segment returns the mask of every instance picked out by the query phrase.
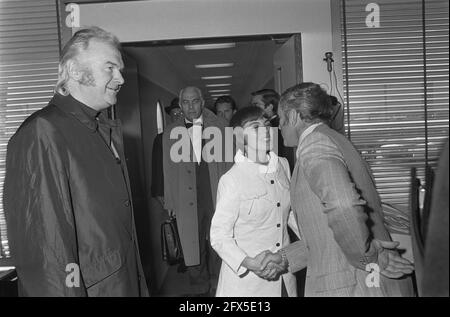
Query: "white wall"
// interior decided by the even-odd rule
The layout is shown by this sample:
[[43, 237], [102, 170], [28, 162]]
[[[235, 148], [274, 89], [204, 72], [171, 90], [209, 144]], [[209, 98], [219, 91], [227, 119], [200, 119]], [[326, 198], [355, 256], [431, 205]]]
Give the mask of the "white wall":
[[302, 33], [303, 63], [303, 80], [321, 83], [328, 83], [329, 79], [325, 64], [322, 60], [325, 52], [332, 51], [331, 0], [153, 0], [149, 1], [80, 4], [80, 26], [96, 25], [104, 28], [117, 35], [122, 42], [156, 41], [166, 39], [185, 39], [269, 34]]

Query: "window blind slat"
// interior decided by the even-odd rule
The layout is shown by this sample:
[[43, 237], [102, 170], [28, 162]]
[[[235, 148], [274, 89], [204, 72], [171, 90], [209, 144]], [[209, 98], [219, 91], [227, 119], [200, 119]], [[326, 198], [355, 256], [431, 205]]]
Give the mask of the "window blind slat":
[[[444, 142], [448, 139], [449, 95], [448, 89], [449, 63], [449, 32], [448, 1], [440, 0], [426, 0], [425, 25], [426, 66], [424, 65], [422, 9], [422, 0], [383, 0], [375, 2], [380, 6], [380, 28], [368, 28], [365, 24], [366, 15], [365, 6], [372, 1], [345, 0], [345, 15], [346, 37], [342, 36], [343, 67], [347, 67], [348, 76], [343, 76], [344, 84], [348, 86], [348, 96], [344, 93], [344, 99], [348, 98], [349, 102], [350, 121], [345, 123], [350, 126], [351, 140], [371, 166], [376, 180], [378, 190], [383, 201], [408, 206], [410, 167], [419, 167], [418, 174], [423, 180], [426, 156], [424, 149], [428, 148], [428, 162], [434, 167]], [[425, 145], [425, 129], [427, 125], [428, 141]], [[427, 100], [427, 116], [425, 116], [425, 95]]]

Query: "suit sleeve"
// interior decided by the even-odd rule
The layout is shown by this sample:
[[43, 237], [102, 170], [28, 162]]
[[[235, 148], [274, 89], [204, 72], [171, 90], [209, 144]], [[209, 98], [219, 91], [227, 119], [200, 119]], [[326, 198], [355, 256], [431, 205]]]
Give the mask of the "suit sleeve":
[[333, 233], [334, 238], [352, 265], [363, 270], [368, 263], [377, 263], [377, 253], [371, 242], [372, 238], [370, 230], [366, 224], [368, 217], [363, 207], [366, 203], [358, 193], [351, 179], [342, 154], [333, 142], [325, 135], [313, 132], [305, 140], [301, 146], [299, 158], [301, 166], [305, 172], [306, 180], [314, 193], [320, 200], [323, 206], [323, 210], [328, 220], [328, 224]]
[[239, 215], [239, 194], [236, 188], [236, 183], [229, 177], [226, 175], [220, 179], [218, 188], [216, 209], [211, 223], [210, 234], [211, 247], [216, 251], [221, 258], [236, 274], [241, 275], [247, 271], [247, 269], [240, 265], [247, 256], [247, 255], [237, 244], [234, 238], [234, 227]]
[[162, 137], [162, 142], [163, 164], [163, 173], [162, 178], [163, 176], [164, 194], [164, 208], [168, 210], [174, 210], [175, 197], [173, 197], [175, 190], [172, 186], [173, 186], [173, 181], [168, 177], [173, 174], [172, 172], [174, 171], [175, 167], [170, 157], [170, 152], [169, 135], [170, 131], [167, 130], [167, 132], [165, 131]]
[[12, 255], [18, 276], [21, 293], [26, 296], [86, 296], [86, 291], [80, 271], [75, 223], [70, 196], [69, 179], [61, 158], [54, 143], [54, 139], [47, 136], [48, 128], [45, 124], [34, 123], [18, 132], [8, 146], [4, 195], [4, 204]]

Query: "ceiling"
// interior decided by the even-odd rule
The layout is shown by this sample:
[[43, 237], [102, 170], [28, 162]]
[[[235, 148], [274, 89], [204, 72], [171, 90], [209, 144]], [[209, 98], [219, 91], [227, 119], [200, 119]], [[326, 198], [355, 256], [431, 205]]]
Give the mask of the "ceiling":
[[[147, 58], [159, 58], [159, 62], [171, 69], [167, 73], [177, 77], [185, 86], [196, 86], [202, 90], [208, 107], [214, 105], [215, 95], [230, 94], [240, 107], [248, 105], [251, 92], [273, 84], [273, 54], [287, 39], [289, 35], [283, 36], [261, 36], [237, 38], [179, 41], [173, 41], [150, 43], [142, 43], [127, 45], [127, 49], [133, 51], [133, 57], [139, 56]], [[219, 49], [187, 50], [184, 45], [212, 44], [210, 43], [235, 43], [234, 47]], [[233, 64], [226, 67], [196, 68], [196, 65], [213, 64], [225, 64]], [[202, 77], [210, 77], [212, 76], [232, 76], [225, 79], [202, 79]], [[230, 84], [226, 86], [210, 87], [206, 85], [219, 85], [221, 84]]]

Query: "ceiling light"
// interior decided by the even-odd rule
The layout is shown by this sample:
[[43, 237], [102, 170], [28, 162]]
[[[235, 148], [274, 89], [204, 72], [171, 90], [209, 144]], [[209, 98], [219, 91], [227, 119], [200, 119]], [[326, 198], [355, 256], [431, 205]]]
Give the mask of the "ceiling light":
[[219, 89], [217, 90], [209, 90], [209, 93], [217, 93], [226, 92], [230, 92], [230, 89]]
[[234, 43], [217, 43], [213, 44], [208, 44], [190, 45], [186, 45], [184, 46], [186, 50], [198, 50], [217, 49], [223, 49], [235, 47], [236, 44]]
[[230, 75], [224, 75], [222, 76], [205, 76], [201, 77], [201, 79], [206, 80], [222, 79], [227, 79], [233, 77]]
[[231, 83], [218, 83], [214, 84], [206, 84], [206, 87], [224, 87], [231, 86]]
[[234, 63], [220, 63], [216, 64], [205, 64], [195, 65], [196, 68], [201, 69], [214, 68], [218, 68], [233, 67], [234, 65]]
[[227, 93], [229, 94], [211, 94], [211, 97], [217, 97], [224, 96], [228, 96], [231, 94]]

